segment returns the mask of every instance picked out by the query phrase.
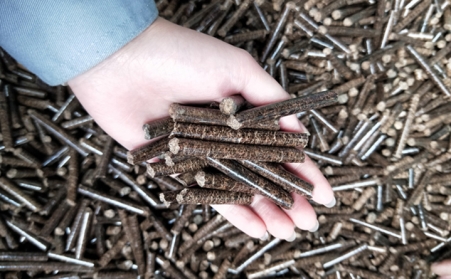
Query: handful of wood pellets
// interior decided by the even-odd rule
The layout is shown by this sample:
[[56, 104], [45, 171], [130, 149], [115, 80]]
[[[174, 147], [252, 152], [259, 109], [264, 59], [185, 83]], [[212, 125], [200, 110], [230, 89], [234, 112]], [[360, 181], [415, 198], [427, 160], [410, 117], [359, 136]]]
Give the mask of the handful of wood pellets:
[[180, 174], [176, 179], [187, 188], [180, 190], [161, 193], [159, 198], [168, 208], [172, 203], [185, 204], [251, 204], [254, 194], [261, 194], [285, 209], [290, 209], [294, 203], [290, 193], [296, 193], [304, 196], [308, 199], [312, 198], [313, 186], [309, 183], [282, 168], [276, 163], [286, 163], [303, 162], [305, 157], [303, 150], [308, 141], [308, 133], [292, 133], [280, 131], [279, 119], [285, 116], [334, 104], [337, 100], [337, 94], [332, 91], [327, 91], [292, 99], [260, 107], [242, 110], [246, 105], [246, 101], [238, 95], [223, 99], [219, 105], [214, 104], [217, 108], [186, 106], [174, 103], [169, 108], [169, 117], [145, 124], [143, 128], [147, 139], [161, 138], [128, 153], [128, 163], [139, 164], [155, 157], [159, 158], [160, 162], [147, 164], [147, 172], [152, 178]]

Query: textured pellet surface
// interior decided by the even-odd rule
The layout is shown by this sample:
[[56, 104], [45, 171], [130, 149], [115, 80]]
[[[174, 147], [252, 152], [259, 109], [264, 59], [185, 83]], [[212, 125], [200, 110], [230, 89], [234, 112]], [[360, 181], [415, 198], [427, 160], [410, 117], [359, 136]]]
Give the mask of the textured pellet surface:
[[[282, 278], [434, 278], [430, 271], [430, 263], [450, 257], [451, 183], [449, 91], [451, 84], [450, 42], [451, 10], [447, 1], [368, 1], [364, 0], [250, 1], [193, 1], [157, 0], [161, 16], [172, 22], [223, 40], [248, 52], [287, 93], [286, 98], [308, 98], [310, 106], [294, 107], [278, 104], [253, 108], [248, 104], [225, 111], [234, 115], [232, 123], [239, 134], [249, 127], [280, 132], [279, 117], [293, 112], [312, 134], [305, 151], [335, 188], [336, 205], [330, 209], [311, 201], [321, 227], [314, 233], [296, 229], [296, 238], [292, 243], [270, 238], [266, 240], [254, 239], [243, 234], [208, 205], [177, 205], [177, 194], [187, 186], [235, 191], [247, 189], [253, 194], [261, 189], [216, 174], [212, 168], [204, 165], [179, 177], [180, 184], [170, 177], [149, 177], [143, 162], [156, 156], [174, 173], [186, 171], [176, 166], [188, 158], [169, 155], [167, 145], [158, 151], [143, 153], [141, 158], [128, 164], [125, 149], [115, 144], [112, 155], [106, 147], [109, 138], [84, 110], [72, 92], [65, 86], [50, 87], [20, 66], [0, 47], [0, 170], [3, 181], [0, 193], [0, 277], [56, 279], [103, 278], [165, 278], [243, 278], [247, 277]], [[199, 125], [227, 126], [230, 116], [222, 113], [216, 102], [196, 105], [203, 110], [209, 109], [211, 116], [182, 113]], [[168, 117], [144, 125], [143, 138], [152, 139], [170, 134], [173, 118]], [[336, 92], [338, 104], [318, 103], [314, 97], [320, 92]], [[252, 95], [265, 101], [271, 93], [262, 88]], [[274, 146], [272, 139], [250, 135], [249, 140], [268, 140]], [[310, 170], [300, 163], [296, 170], [305, 174]], [[161, 194], [167, 199], [168, 207], [155, 198]], [[237, 64], [233, 75], [246, 75]], [[289, 205], [289, 193], [278, 204]], [[206, 129], [199, 133], [209, 137]]]
[[252, 194], [225, 191], [221, 190], [205, 189], [197, 189], [192, 188], [188, 189], [185, 189], [179, 192], [176, 199], [179, 204], [242, 204], [251, 204], [253, 196]]
[[304, 153], [300, 149], [285, 147], [274, 147], [251, 145], [245, 145], [197, 140], [178, 138], [172, 138], [169, 144], [172, 153], [196, 157], [207, 157], [225, 159], [231, 159], [244, 160], [251, 159], [256, 161], [275, 162], [303, 162], [305, 157]]
[[179, 137], [197, 139], [212, 141], [247, 144], [292, 147], [305, 147], [308, 140], [308, 135], [305, 133], [293, 133], [278, 131], [250, 130], [246, 129], [234, 130], [228, 127], [180, 123], [176, 123], [173, 130], [171, 132], [170, 137]]
[[244, 183], [253, 188], [259, 191], [259, 193], [263, 195], [282, 207], [288, 209], [292, 207], [293, 203], [293, 198], [283, 189], [274, 184], [270, 181], [254, 173], [242, 166], [235, 162], [231, 160], [217, 159], [211, 158], [207, 158], [207, 163], [213, 167], [237, 181]]

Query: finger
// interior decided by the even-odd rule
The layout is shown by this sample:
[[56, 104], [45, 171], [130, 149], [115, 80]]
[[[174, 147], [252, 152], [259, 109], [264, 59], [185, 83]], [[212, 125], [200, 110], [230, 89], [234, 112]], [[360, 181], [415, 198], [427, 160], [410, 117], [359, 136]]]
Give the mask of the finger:
[[[260, 106], [264, 105], [289, 99], [290, 95], [267, 73], [253, 60], [247, 60], [242, 65], [243, 69], [242, 72], [241, 79], [235, 79], [239, 81], [235, 90], [238, 90], [247, 101], [256, 106]], [[281, 128], [287, 131], [306, 132], [305, 128], [298, 120], [294, 114], [280, 119]]]
[[235, 84], [235, 89], [249, 102], [254, 105], [259, 106], [268, 104], [288, 99], [290, 98], [289, 94], [283, 90], [283, 88], [278, 84], [276, 80], [263, 70], [258, 63], [254, 61], [252, 57], [246, 55], [241, 64], [241, 69], [235, 73], [240, 75], [234, 78]]
[[446, 260], [441, 262], [432, 264], [431, 266], [431, 270], [436, 274], [442, 276], [450, 276], [451, 278], [451, 260]]
[[251, 207], [257, 215], [258, 214], [265, 224], [267, 229], [270, 234], [277, 238], [283, 239], [287, 239], [291, 237], [294, 233], [294, 225], [290, 217], [285, 214], [278, 206], [268, 199], [260, 195], [255, 195], [254, 199], [251, 205]]
[[310, 158], [306, 154], [304, 163], [288, 163], [283, 166], [288, 170], [302, 178], [308, 182], [314, 185], [313, 196], [313, 201], [330, 207], [335, 204], [335, 200], [333, 192], [330, 185], [326, 179], [321, 172]]
[[298, 194], [293, 194], [294, 203], [292, 208], [288, 210], [284, 209], [284, 211], [291, 219], [297, 227], [303, 230], [316, 231], [319, 224], [317, 220], [316, 214], [313, 208], [305, 198]]
[[266, 232], [266, 226], [264, 222], [250, 207], [241, 205], [229, 205], [226, 204], [222, 205], [211, 205], [217, 211], [225, 218], [235, 226], [242, 231], [252, 237], [256, 238], [260, 238], [264, 236]]

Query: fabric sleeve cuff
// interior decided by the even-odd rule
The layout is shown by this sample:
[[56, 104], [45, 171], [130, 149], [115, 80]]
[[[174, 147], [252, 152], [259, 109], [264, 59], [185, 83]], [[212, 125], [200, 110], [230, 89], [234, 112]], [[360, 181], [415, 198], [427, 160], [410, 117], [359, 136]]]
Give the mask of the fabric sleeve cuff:
[[0, 45], [20, 63], [47, 83], [51, 85], [57, 85], [63, 83], [95, 66], [117, 51], [137, 36], [153, 23], [158, 16], [158, 12], [154, 1], [144, 0], [125, 1], [121, 0], [96, 1], [86, 0], [74, 1], [70, 0], [54, 1], [50, 0], [38, 1], [19, 1], [4, 1], [0, 6], [2, 13], [0, 20]]

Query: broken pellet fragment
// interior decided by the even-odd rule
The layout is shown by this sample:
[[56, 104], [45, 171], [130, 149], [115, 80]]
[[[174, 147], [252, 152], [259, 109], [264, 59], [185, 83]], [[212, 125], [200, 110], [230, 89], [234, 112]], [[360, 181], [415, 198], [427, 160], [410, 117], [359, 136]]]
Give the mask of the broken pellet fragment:
[[172, 203], [176, 203], [177, 201], [177, 196], [181, 190], [177, 190], [179, 191], [172, 191], [160, 193], [159, 198], [162, 203], [167, 207], [169, 207]]
[[156, 141], [150, 143], [138, 148], [128, 151], [127, 156], [127, 162], [133, 165], [141, 163], [160, 155], [169, 150], [168, 144], [169, 140], [168, 138], [163, 138]]
[[174, 122], [170, 116], [164, 118], [155, 120], [147, 123], [143, 125], [143, 129], [145, 133], [145, 139], [150, 140], [158, 137], [161, 136], [169, 134], [173, 127], [174, 123]]

